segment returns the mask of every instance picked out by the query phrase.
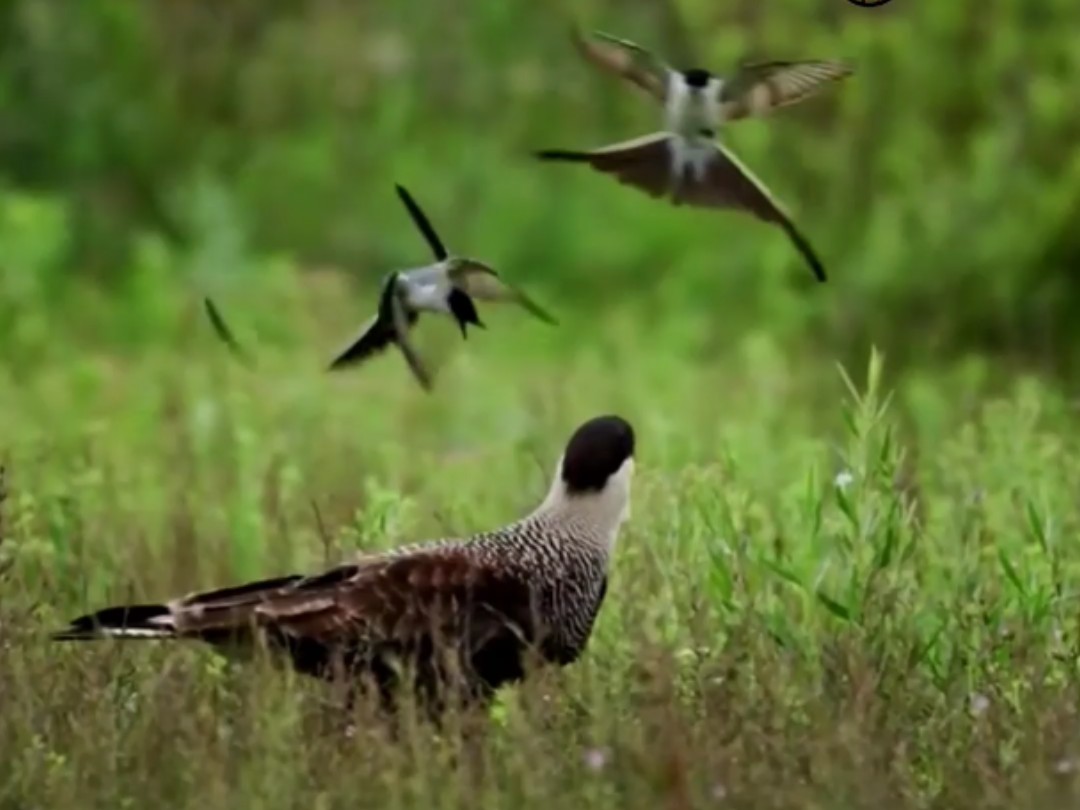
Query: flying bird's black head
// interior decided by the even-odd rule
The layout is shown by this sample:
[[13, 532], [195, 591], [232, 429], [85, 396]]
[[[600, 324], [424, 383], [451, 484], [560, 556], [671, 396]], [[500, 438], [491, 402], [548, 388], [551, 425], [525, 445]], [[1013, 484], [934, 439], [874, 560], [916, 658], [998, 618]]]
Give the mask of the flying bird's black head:
[[608, 415], [594, 418], [581, 425], [574, 433], [567, 444], [562, 461], [561, 475], [568, 494], [578, 494], [603, 490], [610, 478], [621, 470], [626, 462], [635, 455], [635, 436], [631, 425], [619, 416]]
[[687, 84], [691, 87], [698, 88], [703, 88], [707, 86], [711, 78], [711, 73], [707, 70], [698, 68], [694, 68], [683, 71], [683, 75]]
[[463, 337], [467, 337], [466, 327], [471, 324], [481, 328], [486, 328], [480, 320], [472, 298], [458, 287], [452, 287], [447, 298], [447, 303], [452, 314], [460, 327]]

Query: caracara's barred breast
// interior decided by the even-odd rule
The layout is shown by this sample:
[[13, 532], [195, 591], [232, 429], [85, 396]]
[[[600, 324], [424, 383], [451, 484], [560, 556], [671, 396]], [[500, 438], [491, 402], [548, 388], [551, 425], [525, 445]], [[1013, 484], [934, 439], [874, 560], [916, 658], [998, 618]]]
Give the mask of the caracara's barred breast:
[[[528, 639], [538, 644], [543, 657], [555, 663], [565, 664], [575, 661], [583, 651], [606, 592], [608, 554], [602, 543], [603, 538], [593, 536], [588, 526], [564, 526], [540, 516], [533, 516], [502, 530], [484, 534], [465, 540], [448, 539], [436, 542], [435, 546], [450, 555], [462, 554], [479, 564], [504, 573], [527, 589], [531, 607], [535, 614], [534, 621], [528, 629]], [[391, 556], [408, 556], [424, 547], [414, 546], [390, 552]]]

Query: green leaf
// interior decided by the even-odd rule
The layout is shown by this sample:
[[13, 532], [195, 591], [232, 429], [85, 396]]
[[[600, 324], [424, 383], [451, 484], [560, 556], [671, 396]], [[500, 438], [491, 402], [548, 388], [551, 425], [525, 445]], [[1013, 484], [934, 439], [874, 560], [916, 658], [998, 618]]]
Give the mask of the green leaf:
[[815, 595], [824, 607], [830, 611], [831, 613], [839, 618], [849, 622], [853, 620], [851, 611], [846, 607], [830, 597], [822, 591], [818, 590]]
[[1030, 498], [1026, 503], [1025, 508], [1026, 517], [1031, 531], [1044, 553], [1048, 553], [1048, 542], [1046, 530], [1046, 523], [1041, 519], [1038, 509]]
[[783, 567], [779, 564], [769, 559], [761, 559], [763, 565], [775, 574], [785, 580], [803, 590], [805, 590], [805, 586], [798, 576], [789, 570]]
[[1022, 581], [1016, 569], [1010, 561], [1003, 550], [999, 549], [998, 556], [1003, 570], [1006, 576], [1021, 596], [1027, 598], [1027, 590]]

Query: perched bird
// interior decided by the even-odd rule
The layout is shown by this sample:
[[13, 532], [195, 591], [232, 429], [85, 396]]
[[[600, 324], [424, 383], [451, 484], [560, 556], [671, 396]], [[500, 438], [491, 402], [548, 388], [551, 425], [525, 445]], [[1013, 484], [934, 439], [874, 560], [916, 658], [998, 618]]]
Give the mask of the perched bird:
[[488, 700], [500, 685], [523, 678], [529, 661], [566, 666], [581, 656], [606, 593], [608, 568], [621, 524], [628, 517], [636, 438], [630, 423], [615, 415], [595, 417], [578, 427], [567, 443], [546, 498], [529, 515], [503, 528], [462, 539], [442, 539], [366, 556], [314, 576], [291, 575], [213, 591], [195, 593], [165, 603], [117, 606], [79, 617], [53, 636], [56, 640], [125, 639], [196, 639], [227, 650], [262, 642], [300, 672], [347, 684], [352, 694], [374, 688], [384, 708], [393, 711], [398, 688], [410, 688], [436, 717], [452, 695], [471, 702]]
[[716, 141], [718, 128], [723, 124], [799, 102], [821, 89], [825, 83], [845, 78], [853, 72], [850, 66], [834, 61], [763, 62], [743, 65], [726, 78], [700, 68], [676, 70], [635, 43], [598, 32], [589, 39], [573, 28], [575, 46], [589, 62], [632, 83], [664, 106], [664, 131], [588, 151], [546, 150], [536, 153], [540, 159], [584, 163], [656, 198], [669, 197], [675, 205], [687, 204], [695, 207], [740, 209], [784, 229], [820, 281], [826, 281], [825, 269], [807, 240], [768, 189], [735, 156]]
[[425, 389], [432, 388], [432, 379], [409, 339], [409, 332], [416, 323], [421, 311], [443, 313], [454, 317], [466, 339], [468, 325], [485, 328], [478, 315], [473, 299], [516, 302], [544, 322], [555, 324], [555, 319], [527, 296], [501, 279], [494, 269], [478, 260], [450, 255], [424, 213], [406, 189], [396, 185], [399, 196], [431, 248], [436, 260], [434, 264], [410, 270], [391, 273], [384, 280], [377, 314], [366, 323], [358, 336], [329, 365], [334, 370], [358, 363], [394, 344], [401, 350], [414, 374]]

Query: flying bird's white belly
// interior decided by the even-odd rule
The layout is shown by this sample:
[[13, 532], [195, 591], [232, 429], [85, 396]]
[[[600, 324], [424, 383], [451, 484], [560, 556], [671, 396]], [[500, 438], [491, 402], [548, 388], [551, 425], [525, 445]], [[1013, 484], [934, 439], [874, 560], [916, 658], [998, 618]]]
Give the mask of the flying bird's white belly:
[[710, 161], [714, 159], [717, 153], [717, 147], [711, 139], [700, 136], [687, 136], [676, 134], [670, 138], [671, 168], [672, 183], [677, 186], [687, 179], [693, 182], [703, 182], [706, 177], [706, 172]]
[[665, 111], [666, 130], [692, 140], [703, 139], [710, 140], [718, 127], [722, 118], [719, 97], [722, 81], [714, 78], [703, 88], [689, 86], [677, 75], [673, 75]]
[[415, 310], [425, 310], [446, 313], [450, 312], [448, 301], [450, 287], [449, 283], [432, 282], [411, 285], [406, 298], [409, 307]]

